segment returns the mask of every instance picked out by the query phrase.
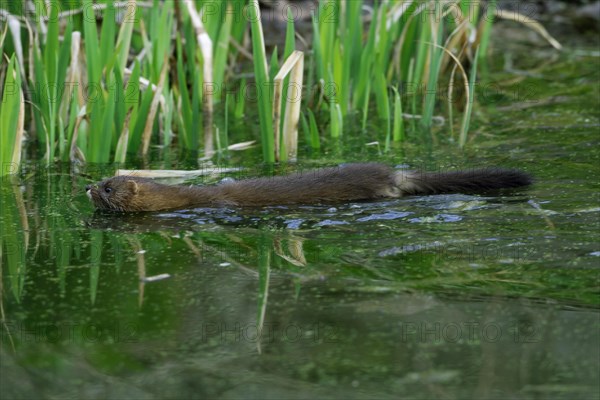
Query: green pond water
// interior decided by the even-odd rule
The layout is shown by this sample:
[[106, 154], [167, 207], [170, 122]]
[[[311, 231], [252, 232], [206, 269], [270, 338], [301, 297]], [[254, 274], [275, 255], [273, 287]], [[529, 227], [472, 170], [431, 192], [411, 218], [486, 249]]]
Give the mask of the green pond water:
[[[2, 181], [0, 199], [2, 234], [1, 259], [0, 398], [147, 399], [216, 398], [294, 399], [299, 398], [590, 399], [599, 397], [600, 322], [599, 301], [600, 240], [598, 58], [569, 50], [545, 63], [552, 51], [539, 49], [515, 67], [534, 72], [505, 73], [497, 65], [485, 79], [498, 89], [480, 93], [480, 114], [474, 118], [470, 146], [462, 152], [439, 131], [430, 143], [399, 146], [380, 156], [378, 146], [364, 146], [365, 142], [384, 139], [378, 134], [339, 144], [328, 142], [320, 153], [301, 151], [302, 164], [275, 168], [275, 173], [354, 161], [376, 160], [395, 166], [436, 170], [495, 165], [525, 169], [537, 180], [531, 188], [507, 193], [476, 196], [458, 194], [328, 206], [276, 207], [261, 209], [196, 209], [139, 215], [96, 214], [82, 190], [86, 184], [113, 174], [115, 168], [25, 165], [21, 174]], [[257, 149], [221, 161], [218, 165], [242, 167], [246, 170], [223, 175], [233, 177], [262, 175]], [[150, 162], [152, 168], [195, 167], [174, 162]], [[240, 138], [247, 140], [249, 121], [239, 123]], [[217, 183], [223, 176], [210, 176], [195, 183]], [[369, 132], [382, 132], [375, 120]]]

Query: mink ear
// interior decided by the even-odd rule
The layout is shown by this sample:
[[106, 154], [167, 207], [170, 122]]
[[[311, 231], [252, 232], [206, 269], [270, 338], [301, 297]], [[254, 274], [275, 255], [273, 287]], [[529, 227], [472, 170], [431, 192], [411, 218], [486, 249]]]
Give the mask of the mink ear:
[[139, 189], [138, 184], [133, 180], [128, 180], [127, 182], [128, 186], [133, 193], [136, 194], [138, 193]]

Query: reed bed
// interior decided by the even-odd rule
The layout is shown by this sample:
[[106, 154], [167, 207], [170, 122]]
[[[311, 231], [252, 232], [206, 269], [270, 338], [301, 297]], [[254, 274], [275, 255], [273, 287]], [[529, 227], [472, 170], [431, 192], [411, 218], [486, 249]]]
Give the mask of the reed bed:
[[[248, 130], [246, 140], [259, 140], [265, 162], [297, 160], [298, 141], [318, 150], [325, 135], [335, 138], [363, 133], [359, 129], [348, 130], [344, 123], [354, 114], [360, 118], [363, 132], [371, 119], [380, 119], [384, 130], [377, 133], [390, 152], [391, 144], [429, 134], [435, 121], [445, 113], [449, 135], [459, 128], [458, 145], [465, 146], [476, 93], [475, 88], [478, 60], [487, 56], [493, 19], [502, 18], [525, 22], [557, 48], [561, 46], [538, 23], [515, 13], [497, 12], [495, 0], [485, 4], [463, 0], [382, 2], [322, 0], [312, 14], [309, 49], [301, 53], [296, 47], [295, 15], [289, 7], [283, 52], [265, 47], [263, 25], [271, 22], [262, 16], [259, 0], [195, 1], [143, 1], [113, 2], [41, 0], [4, 2], [0, 11], [0, 74], [2, 106], [0, 113], [0, 161], [3, 175], [17, 170], [24, 142], [37, 143], [39, 157], [49, 164], [55, 161], [106, 163], [123, 163], [132, 157], [147, 157], [153, 148], [178, 148], [206, 159], [228, 151], [231, 119], [241, 120], [257, 112], [259, 131]], [[456, 87], [464, 91], [460, 104], [452, 101]], [[440, 102], [440, 86], [448, 92], [448, 103]], [[247, 92], [252, 88], [256, 93], [252, 102]], [[298, 126], [304, 133], [298, 140]]]

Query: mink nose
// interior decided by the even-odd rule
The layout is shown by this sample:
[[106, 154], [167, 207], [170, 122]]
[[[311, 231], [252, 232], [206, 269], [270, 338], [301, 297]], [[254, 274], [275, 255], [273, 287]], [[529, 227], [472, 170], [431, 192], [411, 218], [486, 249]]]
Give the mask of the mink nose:
[[85, 188], [86, 192], [91, 190], [92, 189], [92, 185], [89, 184], [85, 186]]

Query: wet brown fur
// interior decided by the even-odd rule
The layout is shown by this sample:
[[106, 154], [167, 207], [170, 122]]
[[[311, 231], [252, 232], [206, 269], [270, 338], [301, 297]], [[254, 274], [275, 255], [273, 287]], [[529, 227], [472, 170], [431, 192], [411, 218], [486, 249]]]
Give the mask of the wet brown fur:
[[531, 183], [530, 176], [517, 170], [495, 169], [482, 169], [444, 173], [426, 173], [395, 170], [385, 165], [374, 163], [358, 163], [270, 178], [257, 178], [206, 186], [164, 185], [145, 178], [126, 176], [113, 177], [94, 185], [89, 185], [86, 190], [96, 208], [117, 211], [153, 211], [191, 207], [250, 206], [338, 203], [342, 202], [394, 198], [409, 195], [466, 192], [477, 192], [487, 190], [525, 186]]

